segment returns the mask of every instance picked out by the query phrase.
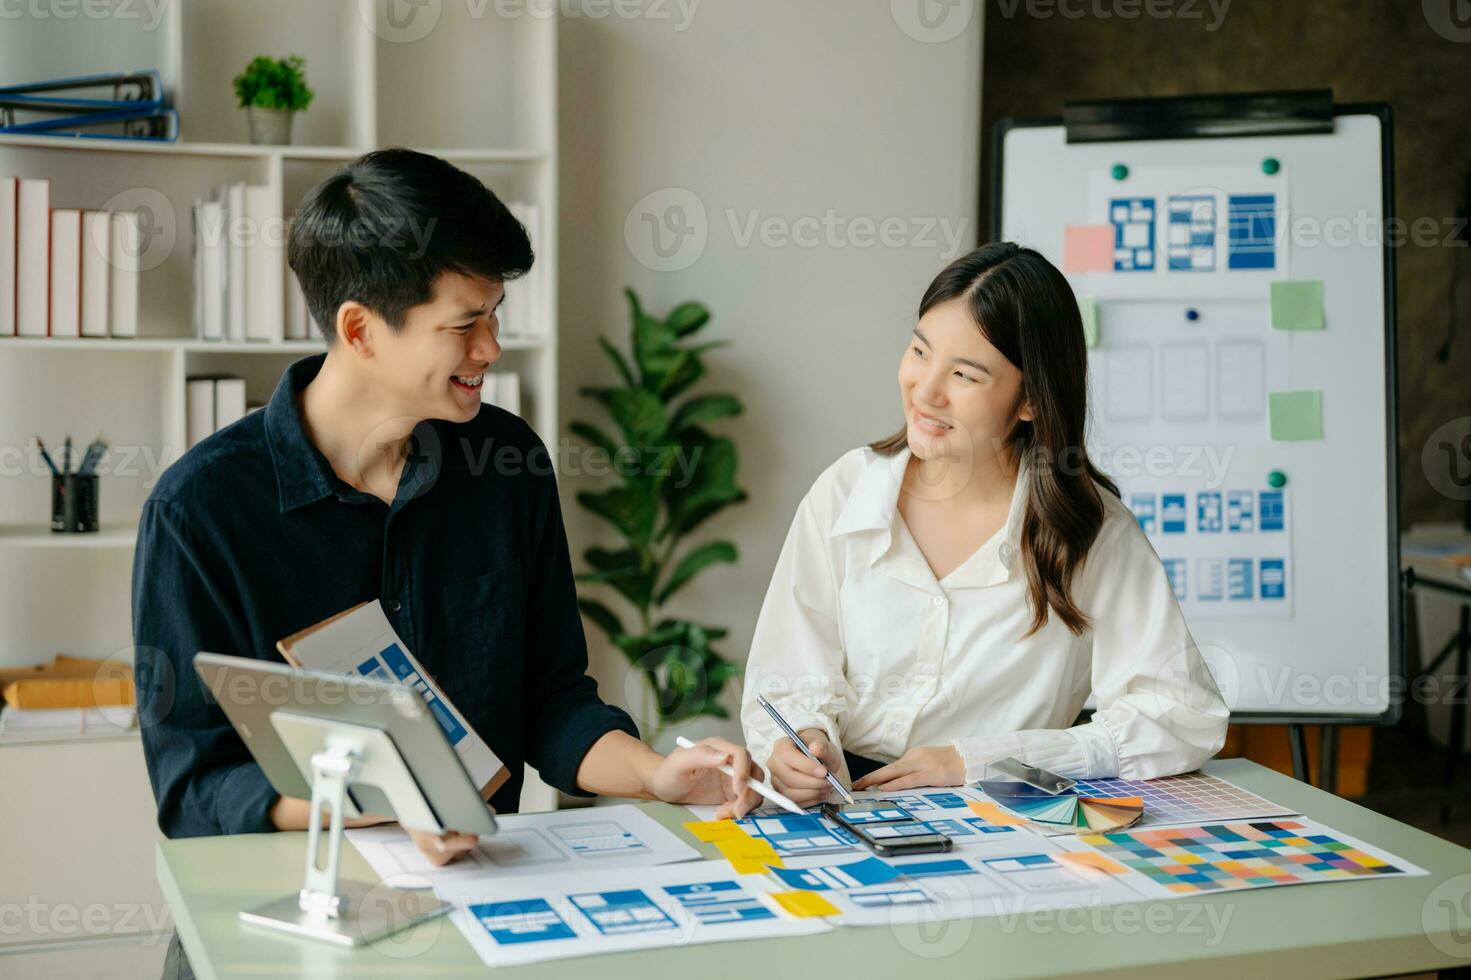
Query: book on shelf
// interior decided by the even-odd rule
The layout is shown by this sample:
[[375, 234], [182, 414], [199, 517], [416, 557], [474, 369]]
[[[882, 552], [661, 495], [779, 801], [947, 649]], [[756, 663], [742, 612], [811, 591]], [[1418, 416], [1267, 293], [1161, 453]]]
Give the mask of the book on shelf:
[[113, 706], [105, 707], [28, 709], [7, 707], [0, 711], [0, 733], [36, 735], [81, 735], [120, 734], [136, 728], [136, 708]]
[[238, 182], [221, 186], [211, 200], [196, 200], [193, 205], [193, 229], [194, 331], [199, 340], [276, 343], [284, 339], [282, 282], [276, 268], [282, 249], [266, 232], [274, 210], [269, 187]]
[[161, 105], [164, 91], [160, 72], [156, 68], [143, 70], [97, 73], [80, 76], [72, 76], [0, 86], [0, 96], [10, 97], [47, 95], [52, 97], [83, 98], [115, 103]]
[[521, 414], [520, 376], [513, 372], [487, 372], [482, 383], [482, 403], [491, 404], [517, 415]]
[[[525, 276], [505, 282], [505, 300], [498, 314], [501, 338], [508, 340], [525, 340], [545, 337], [547, 328], [546, 259], [540, 259]], [[542, 210], [540, 205], [521, 202], [509, 202], [507, 207], [526, 229], [534, 251], [538, 250], [542, 239]]]
[[210, 435], [238, 421], [248, 413], [245, 379], [229, 376], [211, 375], [207, 376], [192, 376], [186, 380], [186, 448], [191, 449]]
[[0, 337], [57, 338], [136, 337], [138, 313], [138, 261], [141, 242], [141, 217], [134, 211], [113, 212], [56, 206], [48, 178], [0, 177]]
[[[0, 134], [159, 141], [173, 142], [178, 140], [179, 124], [176, 110], [168, 108], [136, 109], [128, 108], [81, 114], [47, 115], [28, 121], [0, 125]], [[0, 109], [0, 121], [15, 114], [15, 108]]]
[[158, 70], [119, 72], [45, 80], [0, 87], [0, 133], [120, 139], [178, 140], [178, 112], [164, 104], [162, 83]]

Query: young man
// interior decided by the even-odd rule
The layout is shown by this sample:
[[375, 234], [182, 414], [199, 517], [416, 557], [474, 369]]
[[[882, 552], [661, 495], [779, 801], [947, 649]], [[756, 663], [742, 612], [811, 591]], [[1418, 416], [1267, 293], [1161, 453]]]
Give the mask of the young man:
[[[524, 273], [534, 260], [526, 233], [495, 195], [469, 175], [434, 157], [394, 148], [367, 154], [310, 192], [292, 228], [288, 254], [329, 350], [289, 367], [267, 407], [205, 440], [165, 473], [143, 509], [133, 576], [133, 615], [143, 741], [162, 831], [172, 838], [305, 828], [308, 803], [278, 796], [198, 680], [191, 663], [199, 650], [276, 660], [275, 641], [368, 599], [379, 599], [395, 629], [512, 774], [490, 801], [499, 812], [515, 811], [526, 762], [562, 791], [722, 804], [723, 814], [744, 814], [758, 799], [745, 785], [751, 762], [743, 749], [717, 738], [662, 758], [643, 744], [627, 714], [600, 701], [586, 670], [586, 652], [550, 455], [524, 420], [480, 402], [484, 371], [500, 357], [496, 314], [506, 280]], [[473, 837], [423, 835], [419, 847], [440, 864], [474, 845]], [[741, 775], [729, 780], [713, 768], [725, 761]]]

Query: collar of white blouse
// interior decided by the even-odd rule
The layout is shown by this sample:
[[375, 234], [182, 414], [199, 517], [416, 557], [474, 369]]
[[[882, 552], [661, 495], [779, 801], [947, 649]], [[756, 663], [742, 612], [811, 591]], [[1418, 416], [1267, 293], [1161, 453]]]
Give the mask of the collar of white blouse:
[[904, 475], [911, 453], [907, 447], [889, 457], [874, 455], [861, 473], [830, 532], [830, 536], [866, 534], [872, 541], [866, 560], [871, 569], [897, 581], [940, 596], [948, 590], [994, 586], [1008, 581], [1015, 575], [1030, 466], [1023, 457], [1005, 525], [963, 563], [938, 581], [898, 510], [898, 501]]

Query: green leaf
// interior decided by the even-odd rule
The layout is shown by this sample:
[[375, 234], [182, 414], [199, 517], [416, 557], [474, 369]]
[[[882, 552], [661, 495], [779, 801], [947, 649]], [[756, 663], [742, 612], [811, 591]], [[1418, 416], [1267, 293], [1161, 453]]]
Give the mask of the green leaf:
[[613, 550], [594, 547], [585, 551], [585, 558], [596, 571], [580, 576], [582, 580], [610, 585], [638, 608], [645, 609], [649, 604], [658, 571], [644, 562], [641, 552], [633, 548]]
[[664, 437], [668, 426], [667, 412], [664, 403], [655, 395], [641, 388], [584, 388], [581, 393], [596, 400], [604, 406], [623, 432], [628, 445], [641, 447], [656, 443]]
[[673, 329], [666, 323], [645, 313], [635, 293], [629, 288], [625, 292], [629, 302], [632, 321], [634, 359], [640, 370], [642, 387], [650, 391], [659, 391], [672, 362], [679, 352], [674, 345], [677, 337]]
[[598, 341], [626, 384], [631, 387], [635, 387], [637, 383], [631, 369], [622, 353], [605, 338], [599, 336]]
[[591, 621], [604, 631], [611, 640], [624, 632], [621, 621], [614, 612], [602, 603], [595, 600], [579, 598], [578, 603], [579, 610]]
[[669, 427], [670, 431], [677, 433], [689, 428], [725, 417], [737, 416], [743, 412], [743, 405], [733, 394], [711, 394], [690, 398], [677, 409]]
[[576, 498], [583, 507], [606, 520], [621, 532], [633, 544], [643, 546], [650, 540], [657, 514], [657, 498], [641, 487], [634, 485], [624, 485], [600, 491], [583, 491], [578, 493]]
[[707, 307], [697, 302], [687, 302], [675, 308], [665, 320], [678, 337], [683, 337], [698, 331], [709, 322], [711, 315]]
[[666, 481], [661, 488], [668, 509], [669, 519], [659, 535], [661, 539], [670, 536], [681, 537], [727, 506], [745, 500], [747, 495], [735, 483], [738, 460], [734, 443], [726, 437], [713, 437], [699, 429], [691, 429], [683, 438], [684, 465], [693, 467], [691, 473], [680, 472], [674, 479]]
[[679, 563], [657, 596], [657, 601], [661, 606], [680, 588], [709, 566], [716, 563], [735, 563], [738, 559], [738, 550], [732, 542], [722, 540], [705, 544], [689, 552]]
[[569, 430], [575, 435], [579, 436], [592, 445], [605, 451], [611, 457], [619, 447], [614, 439], [597, 427], [585, 422], [574, 422], [569, 425]]

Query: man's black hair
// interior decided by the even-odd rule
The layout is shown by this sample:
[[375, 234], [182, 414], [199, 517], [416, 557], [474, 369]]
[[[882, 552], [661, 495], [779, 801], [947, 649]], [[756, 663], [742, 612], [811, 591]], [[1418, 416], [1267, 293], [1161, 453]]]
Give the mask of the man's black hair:
[[337, 312], [342, 303], [353, 299], [373, 310], [394, 329], [402, 329], [408, 309], [432, 300], [434, 282], [445, 271], [497, 281], [516, 278], [529, 270], [535, 260], [527, 232], [498, 197], [474, 177], [440, 158], [401, 147], [369, 152], [319, 184], [303, 200], [291, 228], [286, 259], [302, 285], [308, 309], [330, 345], [334, 341]]

